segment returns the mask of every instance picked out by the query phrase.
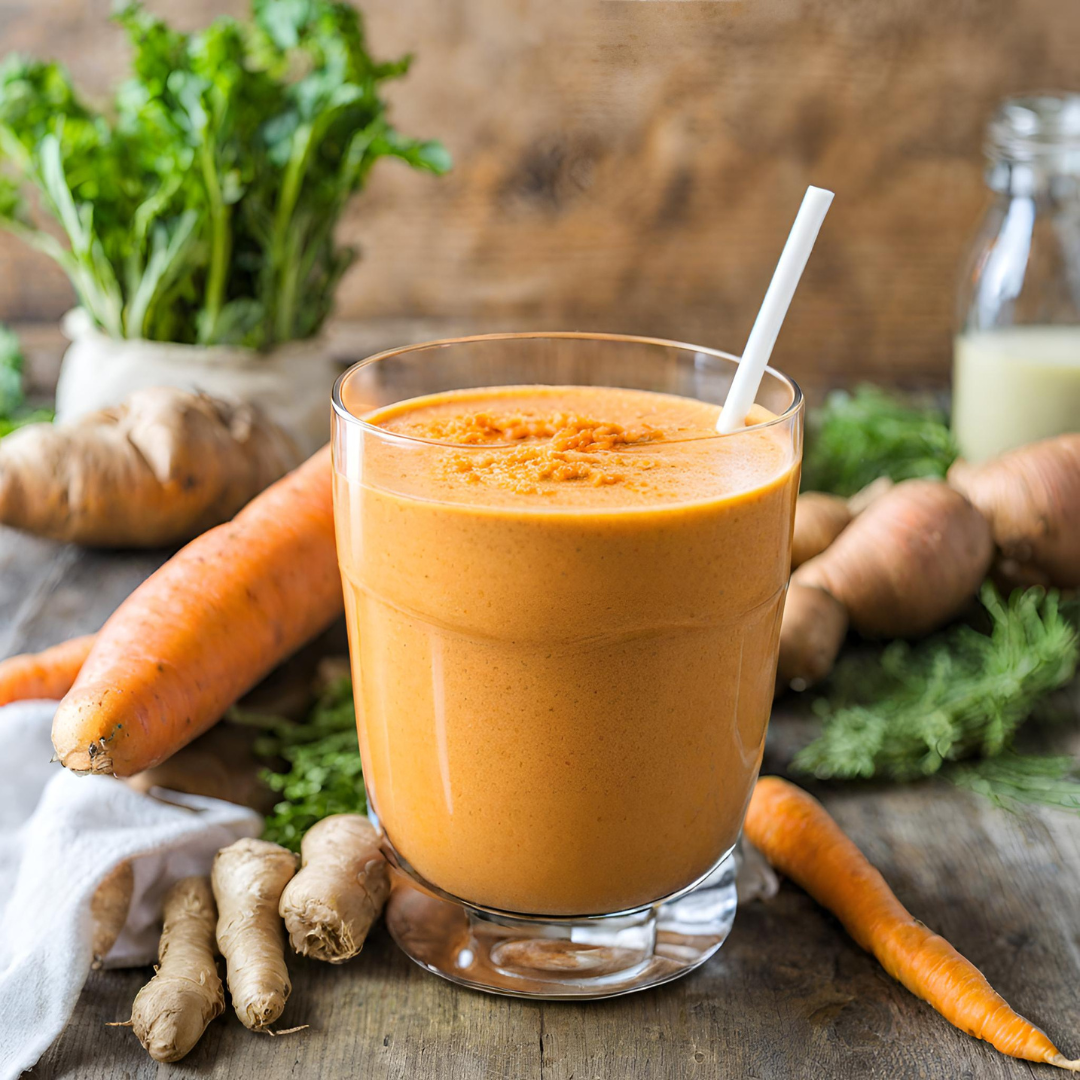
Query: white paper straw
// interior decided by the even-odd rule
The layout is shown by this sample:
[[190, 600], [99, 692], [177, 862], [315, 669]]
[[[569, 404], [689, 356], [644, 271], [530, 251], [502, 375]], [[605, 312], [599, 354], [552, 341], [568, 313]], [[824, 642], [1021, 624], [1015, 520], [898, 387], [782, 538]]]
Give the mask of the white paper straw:
[[726, 400], [717, 422], [717, 432], [728, 435], [744, 426], [746, 418], [754, 401], [780, 329], [825, 216], [834, 197], [831, 191], [811, 186], [807, 190], [752, 329]]

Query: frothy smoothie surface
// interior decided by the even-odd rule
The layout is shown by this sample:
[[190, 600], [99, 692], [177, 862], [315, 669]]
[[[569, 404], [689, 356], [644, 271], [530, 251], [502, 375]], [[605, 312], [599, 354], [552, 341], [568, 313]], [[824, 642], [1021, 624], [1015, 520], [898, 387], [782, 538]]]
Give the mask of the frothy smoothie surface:
[[[733, 494], [757, 487], [790, 467], [790, 448], [768, 430], [740, 435], [737, 440], [716, 437], [718, 406], [668, 394], [614, 388], [525, 386], [459, 391], [410, 400], [370, 414], [364, 419], [389, 431], [447, 445], [427, 450], [424, 483], [438, 499], [478, 505], [543, 508], [586, 507], [591, 509], [644, 507]], [[758, 425], [774, 418], [767, 410], [756, 406], [748, 422]], [[386, 447], [377, 452], [391, 459], [400, 456], [400, 447]]]
[[415, 398], [365, 417], [398, 439], [356, 425], [335, 448], [335, 511], [364, 771], [369, 799], [397, 853], [425, 880], [462, 899], [494, 908], [541, 915], [609, 913], [653, 902], [692, 883], [735, 843], [759, 764], [774, 687], [777, 642], [789, 560], [799, 458], [788, 425], [763, 426], [728, 437], [715, 436], [716, 407], [671, 395], [609, 388], [509, 386]]

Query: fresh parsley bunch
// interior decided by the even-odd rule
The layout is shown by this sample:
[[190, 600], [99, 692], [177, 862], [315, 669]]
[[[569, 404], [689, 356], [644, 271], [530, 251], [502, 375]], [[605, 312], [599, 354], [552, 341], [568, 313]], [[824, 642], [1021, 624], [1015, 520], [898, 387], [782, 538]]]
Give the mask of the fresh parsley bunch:
[[[180, 33], [132, 2], [115, 16], [131, 40], [133, 75], [119, 90], [110, 116], [94, 111], [79, 98], [62, 66], [12, 56], [0, 68], [0, 223], [55, 259], [67, 271], [81, 302], [99, 327], [111, 336], [207, 344], [240, 344], [262, 349], [315, 334], [330, 310], [336, 285], [357, 253], [334, 242], [334, 230], [351, 196], [362, 188], [374, 161], [389, 155], [438, 175], [450, 167], [449, 155], [439, 142], [411, 140], [397, 133], [387, 119], [380, 84], [407, 72], [411, 58], [378, 64], [368, 55], [360, 15], [350, 4], [330, 0], [254, 0], [251, 22], [221, 17], [197, 34]], [[34, 223], [22, 194], [36, 187], [43, 207], [59, 223], [67, 244]]]
[[285, 771], [264, 770], [262, 777], [271, 789], [283, 797], [265, 821], [264, 838], [298, 851], [304, 833], [319, 820], [334, 813], [366, 813], [366, 797], [359, 750], [351, 681], [348, 677], [338, 679], [327, 688], [305, 722], [299, 723], [283, 719], [247, 718], [246, 722], [268, 727], [267, 733], [256, 741], [255, 750], [260, 757], [284, 760]]

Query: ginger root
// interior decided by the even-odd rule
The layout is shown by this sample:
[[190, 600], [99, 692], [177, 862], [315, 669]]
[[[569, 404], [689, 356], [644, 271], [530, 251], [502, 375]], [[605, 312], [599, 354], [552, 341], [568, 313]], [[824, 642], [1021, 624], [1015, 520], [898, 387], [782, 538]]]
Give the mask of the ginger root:
[[127, 920], [134, 889], [134, 873], [132, 864], [128, 859], [114, 867], [99, 885], [92, 897], [90, 904], [92, 931], [92, 967], [98, 969], [115, 944]]
[[793, 570], [828, 548], [852, 520], [853, 514], [845, 498], [821, 492], [805, 492], [798, 496], [795, 513], [791, 565]]
[[282, 893], [279, 909], [293, 948], [299, 954], [334, 963], [341, 963], [359, 954], [370, 928], [380, 914], [388, 896], [390, 885], [387, 863], [380, 850], [378, 833], [365, 816], [357, 814], [336, 814], [313, 825], [304, 836], [301, 845], [302, 867]]
[[89, 415], [69, 424], [30, 424], [0, 440], [0, 523], [55, 539], [100, 547], [157, 547], [181, 543], [232, 517], [246, 502], [298, 463], [300, 455], [289, 437], [253, 407], [168, 387], [154, 387], [135, 391], [124, 404]]
[[999, 557], [996, 566], [997, 575], [1006, 585], [1045, 585], [1067, 588], [1080, 587], [1080, 433], [1043, 440], [1004, 454], [978, 467], [958, 459], [949, 470], [948, 482], [967, 497], [990, 522]]
[[218, 905], [217, 944], [226, 961], [228, 985], [234, 1009], [241, 1022], [252, 1031], [266, 1032], [280, 1017], [292, 989], [284, 957], [284, 930], [278, 911], [282, 891], [296, 871], [296, 856], [285, 848], [263, 840], [244, 838], [219, 851], [214, 860], [211, 877], [214, 896]]
[[780, 676], [783, 683], [809, 685], [830, 672], [846, 635], [846, 622], [834, 611], [821, 615], [829, 606], [814, 590], [823, 591], [840, 603], [852, 625], [862, 636], [874, 638], [914, 637], [928, 633], [952, 619], [974, 595], [987, 574], [993, 555], [993, 545], [987, 520], [960, 493], [942, 481], [917, 479], [898, 483], [861, 513], [824, 552], [799, 567], [793, 574], [782, 626]]
[[214, 934], [216, 911], [209, 881], [203, 877], [195, 876], [181, 879], [170, 888], [164, 900], [164, 923], [159, 948], [159, 965], [153, 978], [138, 993], [133, 1004], [130, 1025], [151, 1058], [159, 1062], [175, 1062], [184, 1057], [196, 1044], [211, 1021], [225, 1010], [222, 983], [217, 971]]

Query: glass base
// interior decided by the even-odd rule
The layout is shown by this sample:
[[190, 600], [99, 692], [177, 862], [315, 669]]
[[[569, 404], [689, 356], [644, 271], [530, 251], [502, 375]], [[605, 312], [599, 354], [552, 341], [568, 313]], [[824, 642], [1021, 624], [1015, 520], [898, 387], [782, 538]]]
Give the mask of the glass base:
[[398, 946], [417, 964], [455, 983], [496, 994], [547, 999], [600, 999], [633, 992], [671, 981], [701, 965], [720, 948], [732, 927], [736, 911], [736, 861], [732, 852], [696, 888], [671, 901], [631, 914], [553, 921], [497, 915], [430, 894], [401, 873], [395, 873], [394, 887], [386, 912], [387, 925]]

